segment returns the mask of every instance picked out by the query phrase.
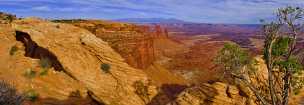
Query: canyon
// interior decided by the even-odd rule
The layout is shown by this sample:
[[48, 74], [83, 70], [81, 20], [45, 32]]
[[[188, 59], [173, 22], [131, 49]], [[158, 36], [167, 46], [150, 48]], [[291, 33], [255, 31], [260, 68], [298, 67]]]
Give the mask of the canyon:
[[[266, 80], [267, 74], [263, 72], [266, 68], [262, 59], [261, 55], [263, 44], [263, 38], [260, 34], [258, 25], [233, 25], [211, 24], [169, 23], [152, 23], [145, 24], [127, 23], [118, 21], [92, 20], [73, 19], [71, 20], [48, 20], [36, 18], [29, 18], [19, 19], [12, 15], [5, 14], [1, 14], [0, 17], [13, 17], [12, 21], [5, 18], [0, 21], [0, 64], [0, 79], [13, 85], [19, 93], [26, 93], [30, 91], [38, 94], [36, 101], [25, 100], [25, 105], [134, 105], [233, 105], [237, 104], [242, 105], [260, 105], [252, 92], [247, 88], [241, 85], [232, 85], [219, 81], [219, 78], [224, 72], [213, 63], [214, 58], [226, 42], [236, 43], [249, 50], [258, 62], [256, 67], [260, 74], [251, 79], [259, 79]], [[297, 104], [301, 102], [304, 95], [294, 96], [291, 104]], [[298, 56], [303, 62], [303, 53], [299, 53]], [[304, 45], [302, 39], [298, 39], [300, 44]]]

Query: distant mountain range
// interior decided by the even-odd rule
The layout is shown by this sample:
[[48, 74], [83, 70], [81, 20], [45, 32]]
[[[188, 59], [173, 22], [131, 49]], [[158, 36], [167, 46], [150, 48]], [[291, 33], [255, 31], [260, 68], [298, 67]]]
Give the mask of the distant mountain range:
[[123, 19], [119, 19], [115, 20], [112, 21], [125, 22], [138, 24], [142, 24], [155, 25], [155, 24], [160, 25], [165, 28], [168, 29], [169, 32], [179, 33], [189, 35], [209, 34], [213, 34], [232, 35], [254, 35], [259, 34], [259, 33], [261, 29], [261, 25], [259, 24], [228, 24], [208, 23], [199, 23], [189, 22], [182, 20], [171, 18], [166, 19], [164, 18], [127, 18]]
[[180, 33], [183, 34], [192, 35], [209, 34], [213, 34], [232, 35], [254, 35], [259, 34], [261, 27], [261, 25], [255, 24], [213, 24], [201, 23], [197, 23], [187, 24], [189, 23], [183, 24], [177, 24], [179, 23], [173, 24], [168, 24], [162, 23], [158, 25], [160, 25], [163, 27], [165, 27], [170, 32]]
[[192, 22], [187, 22], [182, 20], [171, 18], [125, 18], [123, 19], [118, 19], [113, 21], [116, 21], [121, 22], [136, 23], [142, 24], [149, 23], [190, 23]]

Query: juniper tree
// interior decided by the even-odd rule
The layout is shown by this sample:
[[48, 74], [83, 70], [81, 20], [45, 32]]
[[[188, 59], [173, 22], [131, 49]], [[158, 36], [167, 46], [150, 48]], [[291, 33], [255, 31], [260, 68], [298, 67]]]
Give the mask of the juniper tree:
[[[223, 66], [221, 66], [224, 71], [223, 77], [228, 76], [228, 79], [231, 75], [232, 74], [240, 74], [241, 70], [242, 67], [249, 64], [251, 59], [247, 51], [243, 50], [239, 45], [232, 43], [225, 43], [223, 48], [219, 51], [218, 55], [215, 59], [215, 63]], [[227, 81], [230, 82], [232, 81]]]
[[[232, 77], [241, 81], [249, 87], [256, 96], [257, 99], [264, 105], [269, 105], [267, 104], [276, 105], [288, 105], [288, 100], [292, 92], [293, 93], [297, 93], [299, 89], [301, 89], [303, 85], [303, 79], [301, 75], [303, 69], [301, 64], [296, 57], [297, 49], [297, 38], [303, 29], [303, 23], [304, 9], [297, 7], [287, 7], [278, 9], [277, 14], [277, 20], [267, 23], [264, 22], [263, 29], [263, 33], [265, 37], [264, 44], [264, 49], [263, 58], [267, 67], [267, 75], [268, 73], [267, 84], [263, 85], [269, 89], [267, 90], [261, 90], [256, 87], [249, 79], [245, 78], [247, 74], [235, 72], [231, 73]], [[229, 58], [226, 53], [221, 53], [217, 56], [225, 56], [224, 58], [220, 58], [221, 63], [218, 63], [224, 66], [228, 66], [232, 67], [234, 63], [239, 64], [237, 63], [243, 61], [240, 59], [236, 60], [230, 59], [226, 59]], [[239, 51], [232, 50], [227, 48], [225, 49], [234, 53], [239, 53]], [[239, 57], [230, 57], [231, 58], [239, 58], [242, 56], [239, 54], [233, 54]], [[242, 69], [229, 69], [234, 70], [240, 71]], [[243, 66], [242, 64], [237, 66]], [[246, 71], [250, 71], [249, 69]]]
[[[224, 69], [224, 76], [226, 75], [229, 77], [224, 79], [227, 79], [232, 78], [232, 81], [228, 81], [226, 82], [230, 82], [234, 83], [232, 84], [239, 83], [234, 81], [239, 81], [241, 82], [251, 89], [257, 97], [261, 102], [262, 103], [267, 103], [267, 102], [263, 97], [262, 93], [258, 91], [254, 84], [251, 83], [250, 79], [248, 79], [249, 75], [253, 73], [254, 73], [254, 69], [251, 69], [253, 64], [254, 64], [254, 60], [249, 54], [246, 50], [242, 49], [239, 45], [231, 43], [225, 43], [224, 46], [219, 52], [215, 59], [215, 63]], [[249, 69], [244, 70], [243, 68], [244, 66], [248, 66]]]
[[[278, 9], [277, 15], [278, 19], [277, 21], [272, 23], [277, 25], [274, 30], [279, 30], [274, 34], [272, 39], [266, 39], [264, 43], [268, 43], [272, 42], [271, 44], [265, 45], [264, 60], [272, 62], [266, 62], [266, 64], [271, 66], [267, 68], [268, 70], [269, 77], [274, 78], [280, 82], [268, 79], [270, 84], [269, 89], [273, 90], [271, 94], [271, 99], [273, 105], [281, 104], [286, 105], [288, 104], [288, 100], [291, 92], [295, 92], [296, 89], [300, 89], [302, 86], [300, 75], [302, 71], [302, 66], [296, 58], [295, 59], [296, 54], [295, 52], [297, 48], [297, 38], [303, 29], [303, 22], [304, 10], [298, 7], [294, 8], [295, 7], [287, 7]], [[273, 72], [278, 72], [279, 75], [275, 75], [271, 74]], [[270, 36], [265, 30], [265, 37]], [[278, 90], [278, 92], [275, 91]], [[272, 30], [267, 30], [270, 31]]]

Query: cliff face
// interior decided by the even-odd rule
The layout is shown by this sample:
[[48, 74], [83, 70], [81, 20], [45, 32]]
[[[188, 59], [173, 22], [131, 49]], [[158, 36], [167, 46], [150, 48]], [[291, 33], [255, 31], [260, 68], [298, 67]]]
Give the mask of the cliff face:
[[[86, 103], [76, 103], [75, 99], [79, 99], [79, 102], [86, 102], [90, 103], [96, 102], [108, 105], [143, 105], [149, 101], [156, 92], [154, 86], [150, 85], [146, 74], [141, 70], [133, 68], [124, 62], [123, 58], [111, 48], [108, 44], [86, 30], [66, 24], [53, 23], [37, 19], [24, 19], [13, 22], [12, 26], [8, 25], [1, 25], [0, 29], [1, 31], [1, 45], [0, 49], [1, 57], [0, 61], [1, 67], [0, 79], [16, 84], [17, 91], [24, 92], [28, 90], [35, 90], [39, 95], [40, 100], [35, 104], [44, 104], [48, 103], [65, 104], [65, 102], [55, 101], [53, 100], [70, 100], [72, 96], [71, 102], [75, 102], [75, 104], [82, 105]], [[144, 92], [147, 92], [139, 95], [137, 83], [140, 83], [142, 87], [145, 87], [149, 90]], [[46, 59], [47, 59], [46, 63], [41, 63]], [[103, 65], [107, 65], [106, 69]], [[46, 102], [42, 100], [46, 98]]]
[[[95, 34], [99, 38], [109, 43], [109, 45], [119, 53], [125, 59], [128, 64], [134, 67], [146, 70], [147, 73], [151, 71], [161, 73], [161, 71], [152, 69], [151, 65], [154, 63], [160, 66], [168, 71], [170, 71], [168, 75], [178, 75], [174, 77], [178, 80], [183, 80], [177, 83], [186, 83], [184, 78], [186, 78], [188, 83], [197, 83], [203, 81], [207, 81], [213, 79], [217, 72], [213, 70], [214, 66], [212, 62], [213, 57], [216, 56], [217, 52], [223, 45], [224, 41], [214, 41], [208, 36], [188, 36], [184, 39], [179, 39], [175, 40], [171, 38], [176, 36], [169, 37], [169, 34], [167, 30], [158, 25], [138, 25], [123, 23], [110, 22], [106, 21], [88, 20], [69, 20], [63, 21], [59, 21], [60, 22], [69, 23], [79, 27], [85, 28]], [[153, 78], [161, 78], [156, 75], [149, 75]], [[165, 80], [169, 82], [171, 80]], [[172, 81], [170, 82], [176, 83]], [[205, 77], [207, 78], [200, 78]]]
[[158, 25], [138, 25], [123, 23], [95, 20], [73, 20], [63, 21], [59, 21], [60, 22], [69, 23], [74, 25], [80, 27], [84, 28], [95, 34], [97, 37], [102, 39], [109, 43], [112, 48], [119, 53], [120, 53], [127, 63], [134, 67], [142, 69], [146, 69], [154, 62], [160, 59], [164, 56], [173, 55], [180, 50], [184, 50], [182, 45], [179, 44], [168, 38], [168, 31], [160, 26]]
[[[183, 45], [176, 42], [170, 39], [169, 39], [167, 30], [162, 28], [158, 25], [137, 25], [124, 23], [120, 23], [96, 20], [67, 20], [65, 21], [61, 20], [60, 22], [69, 23], [79, 27], [87, 29], [93, 33], [99, 38], [109, 43], [110, 46], [124, 58], [127, 63], [133, 67], [143, 69], [154, 82], [154, 83], [158, 85], [167, 84], [186, 84], [184, 79], [180, 76], [172, 73], [167, 69], [160, 66], [168, 64], [162, 62], [166, 62], [167, 58], [176, 54], [182, 52], [186, 49]], [[171, 77], [169, 78], [163, 78], [165, 77]]]
[[[159, 27], [149, 28], [151, 27], [145, 26], [139, 26], [130, 24], [122, 23], [107, 22], [103, 21], [83, 20], [75, 20], [71, 22], [69, 22], [76, 26], [84, 28], [90, 31], [96, 35], [97, 37], [102, 39], [109, 43], [109, 44], [115, 51], [119, 52], [126, 61], [129, 64], [134, 67], [142, 69], [146, 69], [155, 59], [153, 41], [158, 38], [166, 38], [166, 35], [163, 30]], [[60, 21], [63, 22], [65, 21]]]

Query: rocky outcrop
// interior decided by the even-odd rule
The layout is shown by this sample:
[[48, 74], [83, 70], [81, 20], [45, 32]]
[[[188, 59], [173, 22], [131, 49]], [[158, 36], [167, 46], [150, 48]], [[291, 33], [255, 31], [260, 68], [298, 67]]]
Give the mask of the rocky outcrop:
[[[91, 103], [94, 101], [89, 98], [87, 94], [87, 90], [76, 80], [75, 80], [66, 74], [62, 72], [55, 72], [54, 68], [50, 68], [46, 75], [41, 75], [43, 68], [41, 68], [39, 64], [40, 60], [28, 57], [25, 56], [25, 48], [23, 43], [16, 40], [16, 34], [14, 29], [10, 25], [6, 24], [0, 24], [0, 41], [1, 45], [0, 50], [0, 58], [1, 56], [0, 62], [1, 66], [0, 67], [0, 79], [9, 83], [15, 86], [17, 90], [21, 93], [25, 93], [29, 91], [35, 92], [39, 93], [39, 99], [41, 103], [45, 102], [42, 100], [48, 101], [51, 99], [57, 99], [50, 102], [59, 105], [67, 105], [58, 100], [66, 100], [65, 102], [72, 103], [72, 105], [74, 101], [82, 101], [83, 104], [87, 103]], [[68, 100], [66, 99], [71, 99], [71, 94], [77, 92], [79, 93], [77, 97], [73, 97], [73, 100]], [[32, 103], [34, 105], [42, 105], [38, 103], [38, 104]], [[74, 104], [78, 105], [82, 105], [80, 104], [74, 103]]]
[[[201, 85], [197, 85], [186, 89], [178, 95], [176, 99], [168, 104], [166, 105], [260, 105], [260, 104], [255, 95], [243, 82], [239, 81], [234, 85], [230, 85], [227, 83], [221, 82], [209, 83], [205, 83]], [[262, 60], [262, 56], [259, 56], [255, 58], [255, 63], [253, 67], [254, 73], [249, 76], [246, 77], [255, 88], [259, 90], [263, 97], [264, 96], [269, 96], [269, 91], [267, 86], [268, 82], [267, 83], [268, 77], [267, 68], [263, 59]], [[298, 105], [303, 103], [303, 92], [304, 90], [302, 89], [299, 94], [295, 95], [296, 94], [290, 94], [290, 99], [289, 104], [292, 105]], [[242, 69], [249, 70], [246, 66]]]
[[[133, 30], [131, 30], [128, 32], [105, 31], [98, 29], [97, 29], [96, 36], [108, 42], [111, 46], [113, 48], [122, 55], [129, 64], [134, 67], [144, 69], [148, 67], [155, 59], [153, 44], [153, 41], [150, 36], [146, 36], [145, 34], [137, 32]], [[128, 26], [131, 27], [133, 26]]]
[[212, 84], [207, 84], [207, 83], [200, 86], [196, 86], [185, 90], [178, 96], [176, 100], [166, 105], [255, 105], [255, 103], [247, 96], [242, 94], [242, 91], [237, 88], [237, 87], [229, 85], [220, 82], [216, 82]]
[[[11, 30], [8, 32], [4, 31], [1, 35], [1, 43], [5, 46], [1, 46], [1, 56], [0, 64], [5, 66], [1, 67], [1, 79], [11, 81], [16, 84], [17, 89], [24, 92], [27, 88], [35, 89], [40, 94], [40, 98], [48, 99], [49, 98], [61, 100], [67, 99], [71, 94], [76, 92], [80, 97], [88, 97], [102, 104], [111, 105], [144, 105], [156, 92], [155, 88], [149, 84], [149, 81], [145, 73], [141, 70], [133, 68], [123, 61], [125, 60], [109, 46], [108, 43], [103, 41], [88, 31], [68, 24], [53, 23], [38, 19], [31, 18], [16, 21], [12, 24], [12, 28], [2, 29], [5, 30]], [[47, 75], [28, 80], [24, 77], [23, 73], [29, 69], [31, 73], [33, 72], [37, 73], [42, 71], [43, 69], [39, 63], [43, 59], [48, 59], [51, 66], [51, 68]], [[142, 83], [149, 91], [149, 95], [144, 97], [147, 100], [143, 100], [142, 96], [136, 92], [138, 88], [133, 86], [138, 82]], [[15, 45], [16, 51], [12, 52], [13, 56], [9, 56], [11, 47]], [[107, 70], [105, 70], [103, 65], [107, 65]], [[3, 26], [2, 28], [11, 27], [9, 26]]]
[[[239, 81], [236, 85], [231, 85], [227, 83], [222, 82], [206, 83], [202, 83], [204, 84], [194, 86], [190, 88], [185, 89], [184, 91], [180, 93], [174, 101], [168, 104], [169, 105], [259, 105], [256, 98], [254, 94], [243, 82]], [[266, 66], [262, 58], [263, 57], [256, 57], [255, 59], [256, 63], [254, 67], [255, 73], [246, 78], [250, 79], [251, 83], [257, 88], [260, 90], [264, 90], [267, 91], [267, 87], [265, 87], [266, 82], [267, 78], [267, 71]], [[248, 68], [245, 66], [243, 69], [247, 70]]]

